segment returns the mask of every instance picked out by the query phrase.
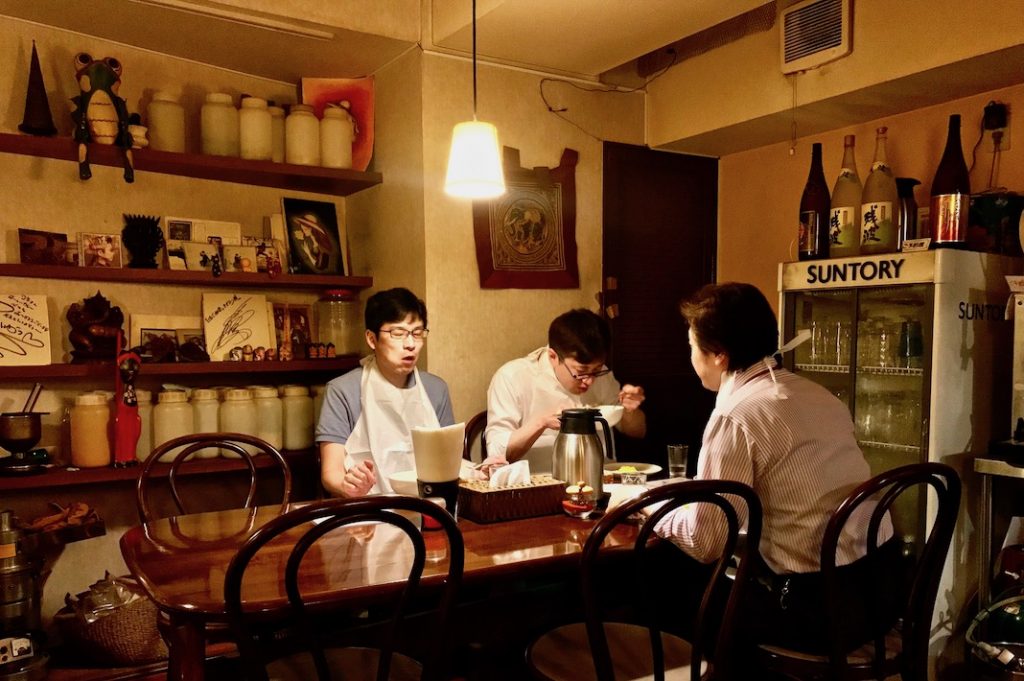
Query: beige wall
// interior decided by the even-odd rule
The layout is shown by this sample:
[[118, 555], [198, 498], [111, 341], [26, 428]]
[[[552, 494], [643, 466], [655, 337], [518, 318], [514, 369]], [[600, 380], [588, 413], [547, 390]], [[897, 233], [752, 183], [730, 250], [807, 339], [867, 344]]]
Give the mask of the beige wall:
[[[983, 108], [991, 99], [1008, 103], [1011, 111], [1024, 111], [1024, 84], [906, 113], [798, 139], [795, 155], [790, 156], [788, 141], [722, 157], [719, 165], [720, 183], [718, 268], [720, 281], [741, 280], [756, 284], [773, 303], [777, 303], [777, 266], [779, 262], [796, 259], [795, 241], [799, 201], [809, 171], [811, 142], [823, 142], [825, 176], [831, 188], [838, 174], [843, 152], [843, 136], [855, 133], [857, 140], [857, 166], [862, 181], [867, 177], [874, 151], [875, 128], [883, 125], [888, 127], [888, 158], [896, 175], [920, 179], [923, 184], [915, 189], [918, 206], [927, 206], [931, 182], [944, 146], [949, 114], [960, 113], [962, 117], [962, 145], [969, 166], [973, 147], [977, 141]], [[1024, 190], [1024, 131], [1011, 113], [1010, 134], [1010, 151], [1003, 152], [996, 183], [1018, 191]], [[979, 148], [975, 167], [971, 175], [972, 191], [979, 191], [987, 187], [993, 156]]]

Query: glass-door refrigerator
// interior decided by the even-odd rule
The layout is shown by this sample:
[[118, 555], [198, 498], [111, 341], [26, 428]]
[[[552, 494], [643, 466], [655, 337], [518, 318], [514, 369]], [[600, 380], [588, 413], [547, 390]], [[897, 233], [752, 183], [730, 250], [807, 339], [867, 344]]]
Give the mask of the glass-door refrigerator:
[[[950, 550], [935, 612], [937, 637], [954, 645], [953, 623], [963, 622], [963, 610], [977, 580], [974, 563], [963, 556], [973, 554], [978, 508], [972, 458], [986, 452], [991, 439], [1008, 437], [1013, 324], [1004, 319], [1009, 290], [1004, 276], [1021, 272], [1021, 259], [964, 251], [938, 250], [787, 263], [780, 264], [779, 280], [782, 342], [788, 342], [801, 330], [809, 330], [810, 338], [783, 358], [787, 368], [826, 387], [850, 408], [858, 441], [874, 474], [905, 464], [921, 461], [940, 461], [957, 469], [964, 484], [961, 518]], [[913, 550], [924, 533], [926, 499], [920, 498], [894, 510], [894, 523], [908, 550]]]

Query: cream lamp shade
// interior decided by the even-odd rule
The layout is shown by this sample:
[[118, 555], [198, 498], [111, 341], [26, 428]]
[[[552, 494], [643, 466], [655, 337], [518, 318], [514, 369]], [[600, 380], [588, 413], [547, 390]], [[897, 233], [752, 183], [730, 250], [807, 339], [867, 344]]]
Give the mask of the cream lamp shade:
[[475, 199], [487, 199], [502, 195], [505, 191], [505, 186], [499, 145], [496, 127], [489, 123], [474, 120], [459, 123], [454, 127], [445, 183], [445, 192], [452, 197]]

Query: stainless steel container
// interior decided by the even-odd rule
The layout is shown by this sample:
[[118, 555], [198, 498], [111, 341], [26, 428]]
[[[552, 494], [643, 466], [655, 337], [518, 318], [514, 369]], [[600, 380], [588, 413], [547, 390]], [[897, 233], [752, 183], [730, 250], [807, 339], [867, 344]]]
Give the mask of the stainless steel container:
[[[553, 443], [552, 476], [568, 483], [566, 511], [573, 515], [585, 516], [593, 509], [603, 493], [602, 481], [605, 452], [611, 452], [611, 432], [608, 424], [597, 409], [565, 409], [560, 416], [561, 428]], [[597, 421], [603, 425], [605, 446], [603, 446], [596, 432]], [[590, 488], [587, 492], [573, 487]]]
[[10, 510], [0, 511], [0, 681], [33, 681], [46, 677], [47, 656], [42, 646], [43, 637], [40, 626], [41, 562], [36, 556], [34, 538], [14, 527], [13, 514]]

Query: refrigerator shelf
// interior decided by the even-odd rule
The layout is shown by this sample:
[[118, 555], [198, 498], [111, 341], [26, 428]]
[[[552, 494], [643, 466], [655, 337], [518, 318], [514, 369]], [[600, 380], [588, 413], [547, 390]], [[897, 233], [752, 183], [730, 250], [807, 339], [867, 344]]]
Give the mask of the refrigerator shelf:
[[849, 372], [849, 366], [847, 365], [810, 364], [800, 363], [796, 363], [796, 368], [801, 371], [821, 373], [832, 373], [845, 374]]
[[877, 375], [904, 376], [923, 376], [923, 368], [917, 368], [890, 367], [868, 366], [862, 366], [857, 369], [858, 373]]
[[862, 448], [867, 448], [910, 453], [917, 453], [921, 450], [920, 446], [898, 444], [894, 443], [865, 440], [858, 440], [858, 445]]

